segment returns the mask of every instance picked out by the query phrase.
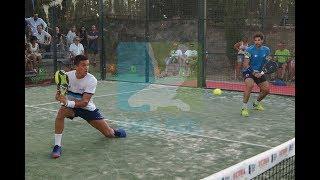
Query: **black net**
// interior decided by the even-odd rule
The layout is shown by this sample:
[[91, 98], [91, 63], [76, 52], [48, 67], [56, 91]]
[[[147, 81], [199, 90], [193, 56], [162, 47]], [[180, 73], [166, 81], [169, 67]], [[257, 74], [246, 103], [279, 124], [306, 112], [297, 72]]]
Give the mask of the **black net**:
[[285, 159], [273, 167], [261, 174], [254, 178], [251, 179], [256, 180], [267, 180], [265, 179], [272, 180], [280, 180], [284, 179], [288, 180], [295, 179], [295, 156], [292, 156], [292, 157]]

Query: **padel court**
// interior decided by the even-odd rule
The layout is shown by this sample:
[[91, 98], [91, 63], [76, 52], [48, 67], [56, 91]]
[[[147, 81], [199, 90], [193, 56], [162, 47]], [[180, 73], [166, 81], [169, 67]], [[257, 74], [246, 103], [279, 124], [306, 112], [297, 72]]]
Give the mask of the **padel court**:
[[[65, 126], [62, 141], [62, 156], [54, 160], [50, 156], [54, 141], [54, 127], [55, 117], [60, 106], [54, 99], [56, 85], [41, 87], [30, 87], [25, 89], [25, 176], [27, 180], [44, 179], [160, 179], [202, 179], [256, 155], [273, 148], [295, 137], [295, 97], [268, 95], [263, 101], [265, 111], [250, 110], [250, 116], [245, 118], [240, 115], [242, 103], [243, 92], [225, 91], [219, 96], [212, 95], [212, 89], [207, 89], [139, 83], [108, 81], [99, 81], [93, 101], [112, 127], [123, 128], [127, 131], [127, 138], [110, 139], [106, 138], [84, 120], [79, 118], [65, 119]], [[249, 101], [250, 103], [259, 95], [253, 92]]]

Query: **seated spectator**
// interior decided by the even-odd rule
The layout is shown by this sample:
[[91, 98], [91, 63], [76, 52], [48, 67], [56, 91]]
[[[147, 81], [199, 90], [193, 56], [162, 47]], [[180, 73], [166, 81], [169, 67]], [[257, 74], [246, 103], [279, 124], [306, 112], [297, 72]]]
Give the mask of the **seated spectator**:
[[37, 72], [39, 68], [39, 64], [43, 63], [42, 62], [42, 56], [39, 51], [39, 46], [37, 42], [37, 37], [33, 36], [31, 36], [30, 43], [28, 43], [27, 48], [27, 57], [32, 63], [33, 69]]
[[285, 46], [284, 42], [281, 42], [278, 44], [278, 48], [275, 53], [275, 58], [274, 60], [278, 62], [278, 65], [279, 67], [277, 71], [277, 78], [283, 80], [287, 67], [287, 65], [290, 59], [290, 52], [289, 50], [285, 48]]
[[69, 48], [69, 53], [70, 51], [71, 58], [73, 58], [78, 55], [84, 55], [84, 50], [83, 46], [80, 42], [80, 39], [77, 35], [74, 39], [74, 43], [71, 44]]
[[38, 25], [37, 28], [37, 32], [35, 36], [37, 37], [40, 51], [42, 51], [49, 52], [50, 50], [50, 46], [52, 38], [52, 37], [49, 33], [44, 30], [43, 29], [42, 25]]
[[30, 39], [32, 35], [31, 29], [28, 25], [25, 29], [25, 33], [26, 39], [29, 43], [30, 41]]

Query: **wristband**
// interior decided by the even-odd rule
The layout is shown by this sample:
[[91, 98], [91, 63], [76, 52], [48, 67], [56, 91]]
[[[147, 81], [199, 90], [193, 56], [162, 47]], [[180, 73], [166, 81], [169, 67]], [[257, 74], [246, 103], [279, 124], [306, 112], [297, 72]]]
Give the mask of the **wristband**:
[[69, 99], [65, 105], [66, 107], [73, 108], [75, 107], [75, 101], [69, 101]]

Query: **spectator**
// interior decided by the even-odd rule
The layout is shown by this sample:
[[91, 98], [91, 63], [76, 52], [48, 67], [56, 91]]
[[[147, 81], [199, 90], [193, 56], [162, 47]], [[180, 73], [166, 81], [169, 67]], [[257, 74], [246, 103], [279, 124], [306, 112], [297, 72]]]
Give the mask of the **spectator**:
[[63, 51], [65, 50], [63, 40], [64, 35], [60, 32], [60, 29], [57, 25], [55, 28], [54, 40], [56, 41], [57, 45], [57, 50], [62, 52]]
[[185, 65], [185, 70], [186, 76], [190, 76], [191, 75], [191, 71], [190, 66], [195, 67], [194, 65], [196, 64], [197, 60], [198, 54], [197, 50], [193, 49], [195, 48], [193, 43], [190, 44], [190, 49], [186, 50], [185, 54], [184, 52], [186, 58]]
[[235, 67], [235, 79], [240, 80], [242, 80], [242, 74], [240, 72], [244, 58], [245, 51], [248, 46], [248, 39], [247, 37], [243, 37], [243, 39], [235, 44], [234, 43], [234, 48], [237, 52], [237, 59]]
[[25, 44], [25, 71], [28, 72], [36, 73], [36, 70], [34, 68], [34, 64], [33, 59], [30, 59], [29, 56], [30, 53], [28, 51], [28, 44], [29, 43]]
[[32, 33], [31, 28], [28, 26], [26, 26], [25, 31], [26, 38], [29, 43], [30, 41], [30, 37], [31, 39]]
[[32, 34], [35, 35], [37, 34], [37, 29], [38, 25], [42, 25], [43, 29], [46, 29], [47, 27], [47, 25], [42, 18], [39, 18], [37, 13], [34, 13], [32, 17], [28, 18], [25, 18], [25, 21], [31, 29]]
[[49, 33], [44, 30], [43, 29], [42, 25], [38, 25], [37, 28], [37, 33], [34, 35], [37, 37], [40, 50], [45, 50], [43, 51], [48, 52], [50, 50], [50, 46], [52, 38], [52, 37]]
[[280, 26], [286, 26], [288, 23], [289, 18], [287, 10], [283, 15], [280, 22]]
[[86, 54], [88, 43], [87, 34], [86, 30], [84, 26], [82, 26], [79, 33], [80, 43], [83, 45], [84, 51], [85, 56]]
[[96, 62], [98, 53], [98, 39], [99, 35], [95, 25], [92, 25], [91, 30], [88, 34], [88, 51], [89, 55], [93, 56], [90, 58], [89, 58], [92, 63], [93, 66], [96, 66]]
[[289, 62], [290, 56], [290, 52], [289, 50], [285, 48], [285, 46], [284, 42], [279, 42], [278, 47], [275, 53], [275, 61], [277, 61], [279, 67], [277, 71], [277, 78], [283, 80], [285, 73], [287, 69], [287, 66]]
[[77, 36], [76, 33], [76, 26], [72, 26], [68, 33], [66, 38], [67, 40], [67, 47], [71, 47], [70, 46], [73, 42], [75, 37]]
[[43, 63], [42, 62], [42, 54], [41, 56], [39, 49], [40, 51], [39, 46], [37, 42], [37, 37], [33, 36], [31, 36], [30, 43], [28, 43], [27, 48], [27, 57], [30, 61], [35, 72], [37, 72], [39, 68], [39, 64]]
[[69, 52], [70, 50], [71, 58], [73, 58], [78, 55], [84, 55], [84, 50], [83, 46], [80, 42], [80, 39], [77, 35], [74, 40], [74, 43], [70, 45]]
[[126, 26], [122, 26], [120, 30], [119, 36], [119, 40], [123, 42], [128, 41], [128, 30]]
[[[292, 82], [296, 81], [295, 80], [295, 60], [294, 55], [293, 57], [289, 63], [288, 62], [289, 66], [289, 80]], [[294, 52], [292, 53], [294, 54]]]

